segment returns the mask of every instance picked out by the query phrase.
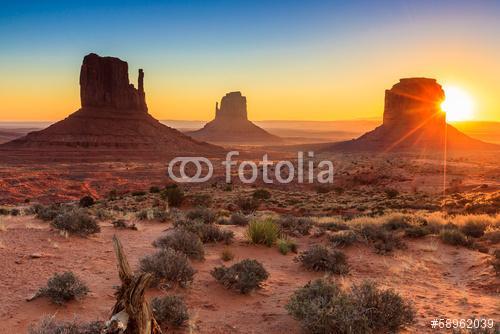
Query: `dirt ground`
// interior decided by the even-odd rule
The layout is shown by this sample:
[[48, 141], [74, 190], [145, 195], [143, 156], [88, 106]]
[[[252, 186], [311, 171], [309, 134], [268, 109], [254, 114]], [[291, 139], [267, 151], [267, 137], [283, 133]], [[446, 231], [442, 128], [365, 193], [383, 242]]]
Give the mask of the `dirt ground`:
[[[151, 242], [171, 227], [171, 223], [137, 222], [140, 231], [114, 229], [109, 223], [102, 223], [102, 232], [89, 238], [65, 237], [31, 216], [4, 218], [4, 230], [0, 232], [0, 285], [3, 292], [0, 296], [0, 333], [25, 333], [28, 326], [44, 315], [55, 314], [57, 319], [106, 320], [114, 301], [113, 287], [119, 284], [111, 239], [114, 233], [120, 238], [133, 268], [137, 268], [138, 261], [142, 256], [155, 252]], [[179, 333], [301, 333], [299, 324], [288, 315], [284, 307], [293, 290], [325, 274], [305, 271], [294, 259], [295, 254], [281, 255], [277, 249], [247, 244], [243, 235], [244, 227], [224, 226], [236, 232], [236, 241], [228, 246], [221, 244], [205, 244], [206, 255], [204, 261], [191, 261], [197, 271], [193, 284], [187, 288], [176, 288], [167, 291], [149, 289], [148, 297], [174, 293], [184, 296], [190, 311], [191, 322]], [[500, 283], [488, 261], [490, 256], [476, 251], [444, 245], [433, 236], [421, 240], [408, 242], [408, 249], [396, 251], [390, 256], [376, 255], [369, 246], [355, 245], [345, 249], [351, 269], [350, 274], [337, 280], [344, 286], [366, 279], [376, 280], [381, 287], [390, 287], [413, 301], [417, 310], [417, 324], [407, 329], [407, 333], [437, 333], [430, 326], [430, 320], [439, 317], [457, 319], [480, 315], [500, 321]], [[258, 259], [270, 273], [270, 277], [261, 288], [247, 296], [225, 289], [212, 278], [209, 272], [214, 267], [223, 264], [219, 254], [227, 246], [236, 256], [229, 264], [247, 258]], [[44, 297], [27, 303], [26, 299], [35, 293], [53, 273], [68, 270], [75, 272], [90, 288], [90, 295], [79, 301], [73, 301], [64, 306], [56, 306]], [[310, 236], [297, 238], [299, 250], [323, 240]]]

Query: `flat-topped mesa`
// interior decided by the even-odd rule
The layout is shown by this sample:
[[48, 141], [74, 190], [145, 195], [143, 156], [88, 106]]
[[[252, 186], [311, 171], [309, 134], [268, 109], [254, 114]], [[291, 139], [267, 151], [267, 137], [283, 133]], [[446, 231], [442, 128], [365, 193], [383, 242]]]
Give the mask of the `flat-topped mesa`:
[[135, 110], [147, 112], [143, 82], [144, 78], [144, 73], [142, 69], [139, 70], [138, 79], [138, 89], [134, 88], [133, 84], [129, 82], [127, 62], [114, 57], [102, 57], [92, 53], [85, 56], [81, 67], [80, 78], [80, 86], [81, 104], [82, 108], [101, 108], [123, 110]]
[[237, 91], [228, 93], [222, 98], [220, 104], [220, 109], [217, 103], [216, 106], [216, 111], [215, 120], [248, 120], [247, 115], [247, 104], [246, 97], [242, 96], [241, 92]]
[[444, 126], [445, 122], [445, 113], [441, 111], [440, 105], [444, 100], [445, 94], [442, 88], [435, 79], [421, 78], [407, 78], [402, 79], [389, 90], [385, 91], [385, 105], [383, 119], [383, 125], [389, 127], [402, 128], [415, 127], [422, 123], [440, 125]]

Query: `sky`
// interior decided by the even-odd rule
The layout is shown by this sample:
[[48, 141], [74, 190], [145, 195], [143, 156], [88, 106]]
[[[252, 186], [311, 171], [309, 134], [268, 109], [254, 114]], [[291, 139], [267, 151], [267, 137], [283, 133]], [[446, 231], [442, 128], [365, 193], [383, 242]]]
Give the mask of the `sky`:
[[208, 120], [214, 117], [215, 102], [228, 92], [240, 90], [247, 97], [249, 119], [254, 120], [321, 120], [380, 119], [383, 111], [384, 91], [404, 77], [433, 77], [443, 85], [459, 87], [470, 95], [474, 102], [474, 120], [500, 121], [500, 1], [384, 1], [259, 1], [188, 0], [176, 1], [1, 1], [0, 15], [0, 121], [44, 120], [51, 121], [63, 118], [80, 107], [78, 78], [83, 55], [93, 52], [103, 56], [116, 56], [128, 62], [131, 81], [136, 84], [138, 67], [144, 69], [147, 100], [150, 112], [154, 117], [165, 120]]

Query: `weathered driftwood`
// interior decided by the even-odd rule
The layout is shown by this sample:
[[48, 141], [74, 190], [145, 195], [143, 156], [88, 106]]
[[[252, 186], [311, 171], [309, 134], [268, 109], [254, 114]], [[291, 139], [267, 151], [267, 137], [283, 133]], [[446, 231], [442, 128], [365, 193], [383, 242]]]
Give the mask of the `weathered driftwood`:
[[161, 334], [162, 332], [158, 324], [155, 319], [149, 304], [145, 299], [145, 291], [149, 285], [152, 277], [151, 274], [142, 274], [134, 275], [127, 260], [121, 243], [116, 236], [113, 237], [114, 249], [116, 253], [119, 275], [122, 285], [116, 293], [117, 299], [112, 311], [112, 315], [106, 326], [105, 334], [116, 334], [120, 333], [127, 334]]

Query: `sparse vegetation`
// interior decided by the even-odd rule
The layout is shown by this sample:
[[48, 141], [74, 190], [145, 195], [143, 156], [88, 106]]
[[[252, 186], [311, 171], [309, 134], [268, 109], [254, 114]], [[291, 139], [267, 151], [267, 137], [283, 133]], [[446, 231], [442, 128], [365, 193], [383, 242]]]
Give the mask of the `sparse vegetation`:
[[267, 200], [271, 198], [271, 194], [268, 190], [264, 189], [258, 189], [253, 192], [252, 197], [257, 200]]
[[248, 293], [259, 286], [261, 282], [262, 282], [270, 276], [263, 266], [256, 260], [246, 259], [229, 267], [222, 266], [214, 268], [211, 272], [211, 275], [228, 289], [233, 288], [240, 291], [242, 293]]
[[321, 245], [314, 245], [307, 250], [301, 253], [297, 258], [306, 269], [316, 271], [326, 271], [334, 274], [343, 275], [347, 274], [349, 272], [349, 268], [345, 254], [340, 251], [327, 248]]
[[197, 220], [201, 221], [206, 224], [211, 224], [215, 222], [216, 218], [216, 214], [211, 210], [207, 208], [200, 207], [193, 209], [189, 210], [186, 214], [186, 217], [191, 220]]
[[230, 218], [229, 220], [229, 224], [233, 225], [244, 226], [248, 225], [249, 221], [249, 219], [244, 215], [240, 213], [233, 213]]
[[441, 231], [440, 236], [441, 240], [445, 243], [450, 245], [457, 246], [470, 246], [471, 242], [470, 241], [464, 233], [457, 229], [449, 228], [445, 228]]
[[154, 247], [167, 248], [171, 248], [177, 251], [179, 251], [185, 254], [192, 259], [200, 260], [204, 259], [204, 249], [203, 244], [198, 236], [195, 234], [182, 229], [177, 229], [170, 233], [157, 239], [153, 243]]
[[75, 208], [58, 214], [52, 222], [51, 226], [59, 230], [69, 232], [67, 233], [82, 236], [86, 236], [97, 233], [101, 231], [99, 224], [89, 215], [85, 209]]
[[40, 289], [37, 293], [34, 298], [44, 296], [49, 298], [54, 303], [60, 305], [71, 300], [79, 299], [86, 295], [89, 291], [86, 285], [72, 272], [65, 272], [61, 274], [57, 273], [47, 281], [47, 286]]
[[414, 322], [415, 312], [411, 304], [403, 299], [392, 290], [380, 290], [372, 282], [365, 282], [360, 285], [354, 285], [350, 291], [344, 291], [335, 284], [320, 280], [309, 283], [295, 292], [285, 307], [291, 316], [301, 322], [302, 326], [307, 333], [316, 334], [330, 333], [349, 334], [390, 333], [398, 332], [404, 326]]
[[288, 238], [281, 238], [277, 240], [278, 251], [279, 250], [281, 254], [285, 255], [289, 253], [290, 252], [297, 253], [298, 246], [297, 245], [294, 241]]
[[255, 244], [263, 244], [269, 247], [275, 243], [279, 236], [280, 231], [278, 225], [270, 218], [266, 218], [268, 219], [256, 220], [250, 222], [247, 228], [246, 235], [249, 241]]
[[147, 272], [153, 274], [154, 278], [152, 284], [154, 286], [165, 283], [168, 284], [173, 283], [177, 283], [182, 286], [186, 286], [193, 281], [195, 270], [190, 266], [187, 256], [183, 253], [170, 248], [166, 249], [162, 249], [154, 254], [143, 257], [140, 261], [140, 272]]
[[182, 190], [176, 185], [174, 184], [175, 185], [170, 185], [168, 186], [162, 191], [161, 196], [164, 199], [168, 201], [169, 206], [174, 207], [179, 207], [182, 203], [184, 200], [184, 194]]
[[338, 232], [334, 234], [330, 237], [330, 241], [332, 242], [335, 247], [346, 247], [351, 245], [358, 241], [358, 238], [357, 233], [351, 230], [344, 230]]
[[94, 198], [90, 196], [87, 195], [87, 196], [82, 197], [79, 202], [79, 206], [83, 208], [87, 208], [93, 206], [95, 202]]
[[104, 322], [100, 321], [95, 321], [86, 323], [80, 322], [76, 320], [70, 321], [57, 321], [54, 316], [45, 316], [37, 322], [37, 324], [33, 325], [28, 328], [28, 334], [93, 334], [100, 333], [104, 330], [105, 326]]
[[259, 201], [255, 199], [252, 197], [248, 198], [244, 197], [240, 197], [236, 199], [235, 203], [240, 209], [244, 214], [250, 214], [257, 210], [259, 206]]
[[282, 216], [278, 221], [279, 225], [283, 231], [293, 235], [308, 235], [313, 225], [313, 220], [308, 218], [304, 217]]
[[160, 323], [175, 327], [179, 327], [183, 325], [189, 318], [188, 310], [186, 305], [184, 301], [181, 297], [173, 295], [169, 295], [161, 298], [154, 298], [151, 302], [151, 307], [156, 320]]
[[192, 196], [192, 204], [196, 207], [209, 207], [212, 205], [213, 199], [211, 195], [207, 194], [196, 194]]
[[234, 253], [228, 248], [224, 248], [221, 254], [221, 259], [224, 261], [230, 261], [234, 259]]

